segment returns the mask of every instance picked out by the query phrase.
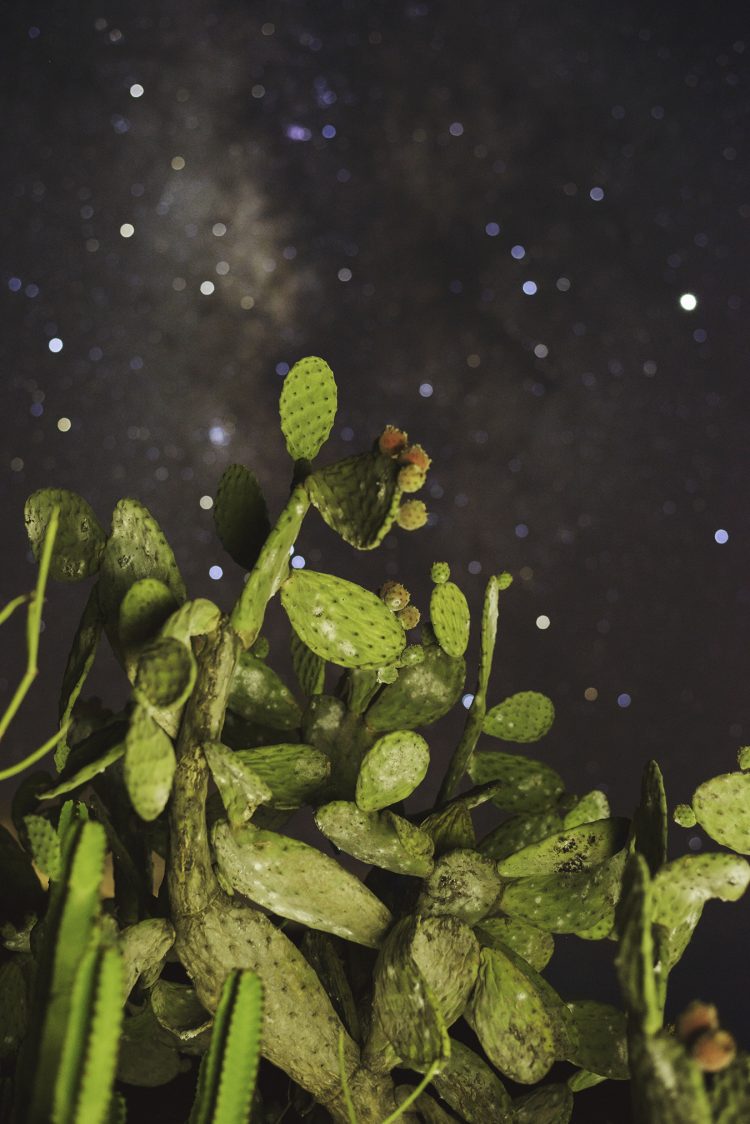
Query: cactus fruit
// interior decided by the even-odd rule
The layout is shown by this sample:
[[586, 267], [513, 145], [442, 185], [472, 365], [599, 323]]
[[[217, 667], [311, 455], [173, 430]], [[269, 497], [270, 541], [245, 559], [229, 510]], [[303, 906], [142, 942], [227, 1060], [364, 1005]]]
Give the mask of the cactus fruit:
[[[295, 363], [283, 384], [279, 416], [293, 465], [290, 498], [273, 525], [251, 470], [232, 464], [221, 477], [214, 512], [219, 538], [249, 574], [231, 614], [202, 597], [188, 602], [176, 560], [152, 514], [132, 498], [116, 505], [108, 538], [84, 500], [59, 488], [34, 493], [25, 509], [31, 545], [40, 562], [37, 614], [48, 569], [64, 581], [96, 576], [63, 676], [55, 776], [38, 772], [21, 785], [11, 808], [20, 843], [0, 828], [0, 937], [7, 953], [0, 969], [0, 1118], [23, 1124], [122, 1124], [131, 1085], [165, 1085], [191, 1066], [199, 1069], [190, 1124], [240, 1124], [279, 1116], [257, 1069], [286, 1073], [293, 1112], [336, 1124], [463, 1120], [468, 1124], [568, 1124], [575, 1096], [601, 1081], [630, 1079], [638, 1124], [736, 1124], [750, 1118], [750, 1058], [720, 1024], [714, 1004], [697, 1001], [678, 1016], [674, 1035], [663, 1023], [670, 972], [683, 954], [707, 900], [736, 901], [750, 884], [750, 749], [739, 750], [738, 770], [705, 781], [673, 817], [738, 852], [689, 854], [667, 862], [668, 811], [663, 777], [656, 762], [647, 762], [633, 820], [613, 816], [603, 790], [569, 794], [556, 769], [521, 752], [499, 752], [496, 739], [527, 746], [549, 733], [554, 703], [539, 692], [520, 690], [490, 707], [487, 698], [508, 572], [491, 575], [484, 590], [474, 692], [464, 698], [470, 610], [445, 561], [432, 564], [429, 621], [422, 622], [405, 586], [391, 579], [376, 594], [348, 580], [290, 565], [310, 506], [341, 539], [359, 551], [376, 548], [394, 522], [411, 530], [428, 520], [423, 501], [402, 498], [423, 483], [431, 458], [402, 431], [387, 425], [371, 450], [313, 469], [336, 415], [336, 381], [323, 359]], [[559, 933], [614, 948], [623, 1007], [556, 993], [545, 977]], [[82, 695], [103, 631], [123, 668], [130, 699], [117, 714]], [[422, 731], [461, 702], [464, 724], [434, 801], [428, 792], [435, 761]], [[273, 666], [262, 625], [277, 593], [288, 622], [295, 687]], [[511, 1098], [503, 1079], [534, 1086], [560, 1061], [574, 1068], [571, 1074]], [[448, 1031], [462, 1016], [476, 1035], [473, 1050]], [[106, 851], [111, 853], [115, 897], [101, 899]], [[165, 880], [154, 898], [154, 854], [166, 860]], [[305, 821], [320, 833], [304, 843], [293, 832]], [[423, 1076], [401, 1086], [397, 1066]], [[406, 645], [406, 630], [419, 624], [419, 642]]]
[[396, 521], [399, 527], [405, 530], [411, 531], [416, 530], [424, 526], [427, 522], [427, 511], [426, 506], [422, 500], [409, 500], [401, 504], [396, 513]]

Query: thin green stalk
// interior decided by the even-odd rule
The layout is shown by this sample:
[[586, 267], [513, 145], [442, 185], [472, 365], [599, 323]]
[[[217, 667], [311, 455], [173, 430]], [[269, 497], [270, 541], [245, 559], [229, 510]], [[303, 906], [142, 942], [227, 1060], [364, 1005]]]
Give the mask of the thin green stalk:
[[381, 1124], [391, 1124], [402, 1116], [405, 1111], [413, 1104], [438, 1072], [440, 1065], [440, 1061], [434, 1061], [420, 1083], [399, 1106], [396, 1110], [385, 1119]]
[[0, 771], [0, 781], [7, 779], [16, 775], [39, 760], [44, 756], [64, 737], [67, 732], [69, 724], [66, 723], [61, 729], [57, 731], [41, 746], [21, 761], [9, 767], [4, 770]]
[[358, 1122], [351, 1096], [346, 1070], [344, 1051], [344, 1032], [342, 1028], [339, 1033], [338, 1048], [340, 1075], [346, 1110], [349, 1120], [349, 1124], [358, 1124]]
[[[0, 719], [0, 741], [2, 739], [38, 673], [37, 665], [42, 612], [45, 590], [49, 572], [54, 545], [59, 523], [60, 507], [54, 507], [46, 530], [36, 586], [31, 598], [27, 618], [27, 665], [26, 670], [5, 712]], [[42, 748], [36, 752], [38, 756], [47, 751]], [[3, 613], [7, 613], [7, 606]]]
[[14, 611], [28, 600], [30, 596], [29, 594], [23, 594], [10, 601], [0, 612], [0, 626], [11, 616]]

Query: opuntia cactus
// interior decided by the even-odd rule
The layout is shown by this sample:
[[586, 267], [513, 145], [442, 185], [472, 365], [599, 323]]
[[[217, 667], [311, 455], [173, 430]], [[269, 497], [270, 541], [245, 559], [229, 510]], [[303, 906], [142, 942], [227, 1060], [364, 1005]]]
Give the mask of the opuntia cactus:
[[[329, 574], [290, 567], [290, 553], [312, 508], [355, 550], [373, 550], [394, 527], [416, 530], [428, 520], [423, 501], [402, 498], [422, 485], [431, 458], [401, 430], [388, 424], [367, 451], [333, 464], [312, 466], [333, 427], [338, 396], [334, 376], [323, 359], [295, 363], [281, 390], [281, 426], [292, 461], [290, 498], [272, 525], [256, 476], [242, 465], [229, 466], [219, 482], [214, 508], [218, 535], [231, 557], [249, 573], [237, 603], [226, 611], [204, 598], [189, 600], [176, 560], [154, 517], [134, 498], [119, 501], [107, 536], [86, 501], [62, 488], [37, 491], [28, 501], [25, 520], [41, 573], [35, 594], [12, 601], [0, 621], [29, 600], [29, 676], [33, 678], [45, 582], [95, 579], [64, 671], [59, 730], [32, 758], [56, 748], [57, 776], [35, 774], [21, 786], [12, 809], [21, 844], [0, 830], [0, 862], [9, 893], [1, 900], [0, 933], [9, 957], [0, 969], [0, 1116], [12, 1097], [12, 1124], [107, 1124], [123, 1118], [128, 1086], [165, 1084], [192, 1067], [197, 1088], [190, 1124], [270, 1123], [278, 1070], [290, 1079], [290, 1103], [336, 1124], [464, 1120], [468, 1124], [565, 1124], [577, 1097], [599, 1081], [631, 1079], [635, 1119], [644, 1124], [729, 1124], [750, 1114], [750, 1062], [709, 1002], [695, 1003], [678, 1017], [674, 1032], [663, 1024], [669, 974], [684, 952], [707, 900], [738, 900], [750, 881], [750, 864], [737, 853], [687, 854], [667, 862], [667, 807], [661, 771], [650, 761], [633, 821], [612, 814], [604, 791], [570, 794], [557, 770], [525, 753], [553, 727], [555, 705], [538, 690], [519, 690], [488, 705], [501, 602], [513, 579], [505, 570], [487, 581], [478, 629], [471, 631], [469, 602], [442, 561], [433, 564], [424, 620], [401, 581], [386, 581], [377, 592]], [[741, 854], [750, 853], [747, 746], [735, 771], [705, 782], [674, 816]], [[587, 996], [559, 994], [544, 976], [559, 934], [613, 943], [623, 998], [622, 1010]], [[103, 631], [122, 667], [131, 697], [117, 714], [82, 697]], [[269, 605], [277, 595], [287, 619], [295, 685], [274, 670], [262, 628]], [[460, 702], [466, 687], [466, 656], [474, 636], [476, 676], [458, 743], [447, 760], [433, 725]], [[513, 1098], [502, 1080], [535, 1086], [557, 1062], [572, 1068], [558, 1079]], [[114, 897], [101, 902], [100, 889], [107, 851], [112, 859]], [[294, 837], [288, 818], [306, 807], [310, 828], [305, 840]], [[154, 854], [167, 864], [162, 888], [154, 895]], [[338, 852], [372, 868], [363, 879]], [[2, 735], [22, 700], [19, 694], [0, 723]], [[436, 802], [424, 795], [442, 770]]]

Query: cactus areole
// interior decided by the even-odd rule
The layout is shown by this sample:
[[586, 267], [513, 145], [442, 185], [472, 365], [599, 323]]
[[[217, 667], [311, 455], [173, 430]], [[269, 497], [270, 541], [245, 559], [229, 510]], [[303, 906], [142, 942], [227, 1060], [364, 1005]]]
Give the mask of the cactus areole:
[[[666, 859], [669, 818], [661, 773], [654, 761], [645, 768], [641, 799], [632, 819], [612, 815], [604, 792], [570, 793], [553, 765], [529, 757], [528, 746], [548, 735], [556, 713], [550, 698], [519, 683], [503, 698], [491, 677], [499, 617], [513, 578], [501, 569], [489, 579], [477, 622], [446, 561], [370, 590], [331, 574], [291, 566], [292, 550], [313, 510], [354, 550], [373, 550], [390, 534], [418, 532], [429, 520], [420, 498], [432, 459], [404, 430], [385, 424], [369, 449], [334, 464], [317, 463], [334, 423], [339, 392], [327, 362], [302, 358], [286, 376], [280, 399], [281, 430], [291, 459], [289, 500], [273, 520], [251, 468], [231, 464], [218, 483], [214, 511], [218, 537], [247, 578], [232, 607], [188, 597], [175, 556], [152, 514], [134, 498], [118, 502], [107, 533], [84, 498], [58, 487], [37, 491], [26, 502], [26, 525], [40, 574], [34, 594], [11, 601], [0, 622], [28, 601], [29, 670], [0, 726], [4, 733], [35, 671], [40, 607], [47, 579], [93, 582], [63, 677], [59, 731], [31, 759], [55, 748], [55, 772], [34, 772], [20, 783], [12, 808], [18, 840], [1, 827], [3, 876], [11, 891], [0, 902], [0, 937], [7, 953], [0, 967], [0, 1118], [20, 1124], [107, 1124], [124, 1119], [132, 1086], [162, 1087], [189, 1073], [195, 1085], [190, 1124], [270, 1124], [286, 1114], [275, 1101], [282, 1070], [293, 1114], [348, 1124], [460, 1120], [470, 1124], [567, 1124], [576, 1098], [598, 1082], [630, 1080], [635, 1120], [649, 1124], [716, 1124], [750, 1119], [750, 1060], [705, 992], [671, 1026], [663, 1023], [668, 980], [710, 899], [736, 901], [750, 882], [748, 755], [742, 748], [738, 771], [709, 779], [673, 814], [678, 825], [699, 826], [728, 850]], [[610, 941], [623, 995], [620, 1007], [555, 990], [543, 974], [559, 940]], [[130, 701], [116, 714], [85, 695], [86, 681], [104, 635], [130, 684]], [[285, 614], [294, 683], [274, 671], [263, 627], [268, 612]], [[440, 753], [434, 723], [465, 702], [463, 733], [451, 754]], [[302, 807], [311, 808], [314, 838], [295, 839], [286, 821]], [[100, 890], [108, 854], [114, 881], [105, 899]], [[441, 786], [432, 807], [423, 795], [428, 776]], [[485, 835], [478, 837], [474, 811], [484, 805]], [[370, 867], [362, 878], [339, 853]], [[154, 857], [166, 865], [162, 884], [154, 879]], [[509, 1092], [505, 1080], [533, 1088]]]

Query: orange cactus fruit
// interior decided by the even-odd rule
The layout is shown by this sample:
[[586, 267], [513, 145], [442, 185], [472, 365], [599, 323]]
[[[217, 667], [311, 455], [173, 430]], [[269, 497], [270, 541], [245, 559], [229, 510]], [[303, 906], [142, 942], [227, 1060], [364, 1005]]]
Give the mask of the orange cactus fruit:
[[699, 1000], [695, 1000], [677, 1017], [675, 1028], [677, 1037], [686, 1044], [703, 1032], [716, 1030], [719, 1026], [719, 1020], [717, 1008], [713, 1004], [709, 1004]]
[[415, 605], [409, 605], [399, 611], [395, 614], [405, 630], [410, 630], [417, 626], [420, 620], [420, 613]]
[[721, 1029], [711, 1029], [700, 1033], [692, 1044], [690, 1051], [692, 1058], [703, 1071], [709, 1073], [719, 1072], [729, 1066], [736, 1056], [737, 1049], [735, 1040], [729, 1032]]
[[378, 439], [378, 447], [381, 453], [390, 456], [397, 456], [407, 447], [408, 437], [406, 432], [388, 423]]
[[409, 592], [402, 584], [395, 581], [386, 581], [378, 592], [378, 595], [388, 608], [395, 613], [403, 609], [408, 605], [410, 598]]

